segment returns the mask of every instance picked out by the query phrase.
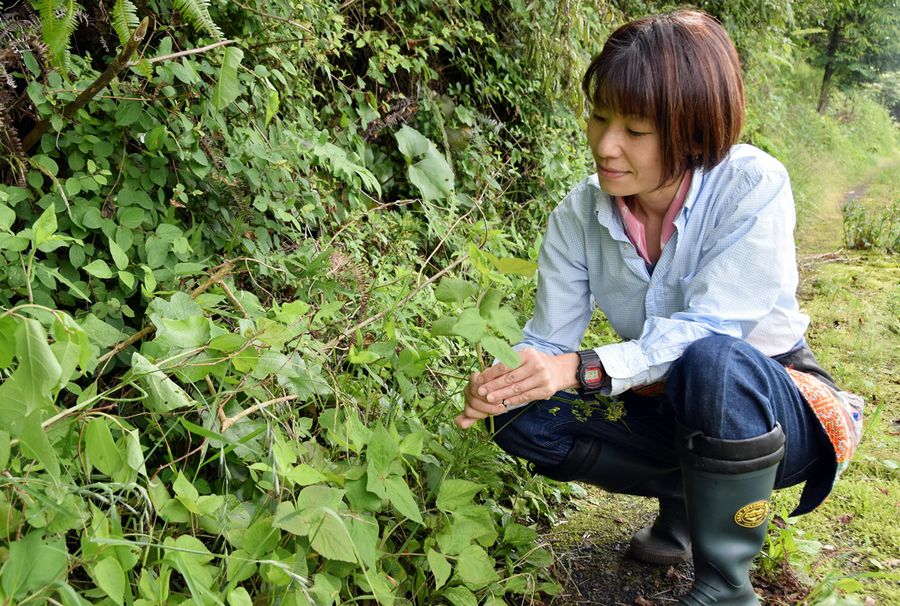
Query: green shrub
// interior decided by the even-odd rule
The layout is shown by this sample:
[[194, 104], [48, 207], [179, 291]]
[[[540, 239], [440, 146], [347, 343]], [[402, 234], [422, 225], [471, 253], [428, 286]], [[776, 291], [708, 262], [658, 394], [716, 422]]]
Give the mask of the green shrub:
[[891, 253], [900, 252], [900, 200], [895, 200], [887, 206], [879, 209], [872, 209], [854, 200], [843, 206], [843, 229], [845, 246], [852, 249], [867, 250], [876, 250]]

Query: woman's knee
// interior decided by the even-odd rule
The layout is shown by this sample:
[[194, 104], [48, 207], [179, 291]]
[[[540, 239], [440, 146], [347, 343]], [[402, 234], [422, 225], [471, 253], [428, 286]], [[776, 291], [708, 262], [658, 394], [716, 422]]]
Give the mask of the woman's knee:
[[698, 340], [687, 347], [680, 359], [673, 364], [667, 383], [667, 392], [679, 421], [689, 428], [699, 430], [712, 437], [732, 439], [741, 439], [763, 433], [773, 427], [775, 420], [771, 410], [773, 363], [747, 342], [727, 336], [715, 335]]

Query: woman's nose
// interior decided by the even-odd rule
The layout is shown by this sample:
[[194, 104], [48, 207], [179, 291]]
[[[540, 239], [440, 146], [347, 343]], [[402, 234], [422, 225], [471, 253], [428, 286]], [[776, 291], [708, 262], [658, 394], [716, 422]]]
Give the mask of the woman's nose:
[[601, 157], [615, 157], [621, 152], [621, 138], [614, 128], [606, 128], [601, 131], [595, 143], [595, 153]]

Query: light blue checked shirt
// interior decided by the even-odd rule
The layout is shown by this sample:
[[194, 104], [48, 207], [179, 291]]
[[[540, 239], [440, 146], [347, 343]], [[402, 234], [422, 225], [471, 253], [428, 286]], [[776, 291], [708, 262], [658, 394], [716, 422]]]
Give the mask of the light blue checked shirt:
[[524, 329], [525, 338], [516, 348], [530, 347], [555, 355], [578, 350], [595, 305], [604, 311], [613, 329], [625, 341], [595, 348], [612, 382], [611, 395], [661, 380], [691, 342], [717, 333], [743, 339], [770, 356], [788, 351], [803, 337], [810, 319], [800, 311], [795, 294], [798, 283], [793, 232], [795, 225], [794, 204], [787, 172], [777, 160], [753, 146], [737, 144], [723, 162], [708, 172], [696, 171], [682, 209], [674, 220], [676, 231], [665, 246], [652, 274], [629, 240], [614, 200], [601, 190], [595, 174], [578, 184], [551, 214], [539, 257], [539, 273], [535, 313]]

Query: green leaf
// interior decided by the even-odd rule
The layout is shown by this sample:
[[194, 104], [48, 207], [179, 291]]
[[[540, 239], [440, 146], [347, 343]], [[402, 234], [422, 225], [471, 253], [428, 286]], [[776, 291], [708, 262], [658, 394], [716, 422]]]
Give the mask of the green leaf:
[[472, 590], [478, 590], [500, 579], [495, 569], [495, 562], [481, 546], [471, 544], [460, 552], [457, 562], [456, 569], [463, 583]]
[[450, 601], [453, 606], [478, 606], [478, 601], [474, 594], [468, 589], [464, 587], [457, 586], [455, 587], [450, 587], [444, 591], [444, 596]]
[[364, 566], [369, 569], [375, 569], [378, 557], [379, 527], [377, 520], [372, 516], [355, 514], [353, 517], [344, 518], [348, 525], [351, 538], [360, 562]]
[[435, 294], [436, 299], [443, 302], [462, 304], [467, 298], [476, 296], [478, 292], [478, 286], [468, 280], [451, 278], [443, 278], [436, 289]]
[[16, 218], [16, 214], [14, 210], [0, 203], [0, 231], [9, 231]]
[[179, 472], [172, 486], [175, 493], [180, 499], [184, 505], [186, 500], [189, 503], [195, 503], [199, 497], [199, 493], [190, 481], [186, 477], [183, 473]]
[[34, 530], [21, 539], [10, 543], [8, 557], [0, 575], [0, 585], [6, 598], [17, 600], [43, 589], [65, 574], [67, 567], [67, 550], [63, 539], [45, 539], [41, 531]]
[[407, 518], [422, 525], [423, 521], [419, 507], [409, 487], [402, 476], [398, 476], [394, 475], [387, 478], [386, 482], [387, 496], [396, 509]]
[[451, 513], [451, 525], [437, 536], [438, 545], [442, 553], [449, 555], [457, 554], [474, 541], [478, 542], [483, 545], [490, 545], [495, 541], [498, 535], [495, 529], [494, 514], [485, 505], [468, 505], [457, 509]]
[[508, 258], [500, 258], [496, 260], [495, 265], [498, 271], [503, 274], [511, 274], [520, 275], [528, 278], [532, 277], [538, 268], [537, 264], [533, 261], [525, 259], [506, 257]]
[[440, 589], [446, 582], [449, 578], [452, 571], [451, 565], [443, 555], [433, 549], [429, 549], [427, 553], [427, 559], [431, 570], [434, 576], [436, 585], [434, 589]]
[[432, 324], [431, 333], [432, 336], [451, 336], [453, 327], [459, 318], [452, 316], [443, 316]]
[[95, 277], [102, 279], [108, 279], [113, 277], [112, 271], [104, 260], [100, 259], [96, 259], [82, 268], [86, 272]]
[[518, 322], [513, 313], [507, 307], [501, 307], [494, 310], [489, 313], [488, 322], [492, 329], [510, 342], [516, 342], [522, 339], [522, 332]]
[[221, 70], [219, 76], [212, 98], [213, 106], [220, 111], [224, 109], [234, 101], [240, 95], [240, 87], [238, 79], [238, 71], [243, 55], [243, 51], [235, 47], [227, 47], [224, 52], [224, 56]]
[[138, 101], [124, 101], [119, 104], [115, 114], [115, 121], [116, 125], [121, 127], [128, 126], [136, 122], [140, 117], [144, 109], [143, 103]]
[[139, 20], [137, 16], [137, 10], [131, 0], [117, 0], [115, 3], [111, 12], [111, 17], [112, 24], [118, 36], [121, 45], [125, 46], [131, 37], [131, 33], [139, 24]]
[[436, 506], [442, 511], [449, 513], [471, 504], [474, 497], [482, 488], [481, 485], [470, 481], [459, 479], [446, 479], [441, 483], [436, 501]]
[[210, 348], [223, 353], [229, 353], [234, 352], [242, 348], [247, 342], [247, 338], [241, 335], [233, 333], [229, 333], [212, 338], [209, 343]]
[[0, 469], [6, 469], [9, 460], [11, 447], [10, 440], [11, 442], [10, 435], [6, 431], [0, 430]]
[[85, 451], [89, 465], [93, 466], [109, 477], [114, 477], [123, 464], [123, 458], [113, 438], [105, 418], [95, 417], [88, 422], [84, 432]]
[[425, 155], [433, 144], [424, 136], [418, 131], [404, 124], [395, 135], [398, 143], [398, 147], [403, 155], [409, 159], [413, 159], [417, 157]]
[[494, 288], [490, 288], [483, 295], [479, 304], [479, 311], [484, 318], [488, 319], [494, 310], [498, 309], [503, 296], [502, 292]]
[[15, 336], [16, 330], [16, 322], [15, 317], [7, 316], [0, 319], [0, 369], [8, 368], [12, 362], [15, 356], [15, 352], [16, 340]]
[[421, 192], [424, 201], [442, 200], [449, 196], [454, 190], [454, 176], [451, 168], [443, 156], [436, 154], [426, 157], [408, 168], [408, 173], [410, 180]]
[[355, 346], [351, 344], [350, 350], [348, 353], [348, 360], [351, 364], [362, 365], [370, 363], [378, 360], [382, 357], [370, 350], [362, 350], [360, 351], [356, 350]]
[[452, 331], [453, 334], [464, 337], [468, 341], [473, 344], [478, 343], [486, 333], [487, 325], [476, 308], [469, 308], [464, 310], [457, 321], [454, 325]]
[[44, 329], [36, 320], [26, 318], [21, 320], [16, 331], [16, 354], [19, 364], [17, 370], [8, 381], [13, 382], [20, 388], [23, 398], [21, 402], [24, 417], [32, 412], [49, 406], [54, 395], [51, 391], [58, 385], [62, 372], [62, 368], [50, 349]]
[[55, 208], [52, 203], [38, 218], [34, 223], [32, 227], [33, 234], [32, 238], [35, 248], [48, 241], [55, 233], [57, 229], [57, 222]]
[[124, 603], [126, 576], [118, 560], [113, 556], [109, 556], [98, 563], [94, 568], [94, 576], [98, 585], [114, 603], [120, 606]]
[[273, 117], [277, 114], [280, 104], [280, 98], [278, 92], [274, 90], [270, 90], [267, 97], [266, 104], [266, 109], [264, 121], [264, 125], [268, 126]]
[[132, 370], [133, 376], [144, 388], [147, 392], [149, 397], [144, 400], [145, 407], [154, 412], [168, 412], [180, 408], [193, 406], [193, 402], [186, 392], [167, 376], [159, 368], [138, 352], [134, 352], [132, 356]]
[[126, 270], [129, 264], [129, 258], [125, 252], [114, 239], [110, 238], [108, 240], [111, 255], [118, 270], [122, 271]]
[[136, 280], [135, 275], [127, 271], [118, 271], [117, 275], [122, 285], [128, 290], [132, 289], [134, 287]]
[[395, 135], [401, 152], [411, 164], [408, 168], [408, 173], [410, 180], [420, 191], [424, 200], [442, 200], [452, 193], [454, 185], [454, 177], [452, 169], [445, 158], [431, 141], [411, 127], [404, 125]]
[[237, 588], [229, 592], [227, 598], [228, 606], [253, 606], [253, 600], [245, 588], [241, 587], [237, 587]]
[[380, 474], [386, 475], [389, 471], [391, 467], [391, 463], [400, 456], [399, 445], [393, 438], [388, 430], [379, 422], [372, 430], [366, 455], [369, 468]]
[[323, 508], [324, 515], [320, 524], [310, 535], [310, 546], [325, 558], [352, 563], [357, 562], [352, 539], [347, 528], [339, 514], [330, 508]]
[[54, 267], [42, 263], [35, 266], [35, 269], [39, 272], [47, 275], [67, 286], [71, 294], [85, 301], [90, 301], [88, 295], [83, 292], [79, 286], [65, 277]]
[[515, 546], [530, 546], [537, 540], [537, 533], [534, 529], [515, 523], [509, 523], [504, 529], [503, 538], [503, 542]]
[[47, 433], [41, 425], [40, 412], [35, 412], [21, 420], [18, 436], [20, 440], [19, 447], [26, 456], [35, 458], [43, 465], [52, 478], [58, 481], [60, 473], [58, 457], [48, 438]]
[[512, 349], [508, 343], [492, 335], [486, 335], [480, 341], [483, 348], [506, 366], [511, 369], [517, 368], [521, 363], [519, 355]]

